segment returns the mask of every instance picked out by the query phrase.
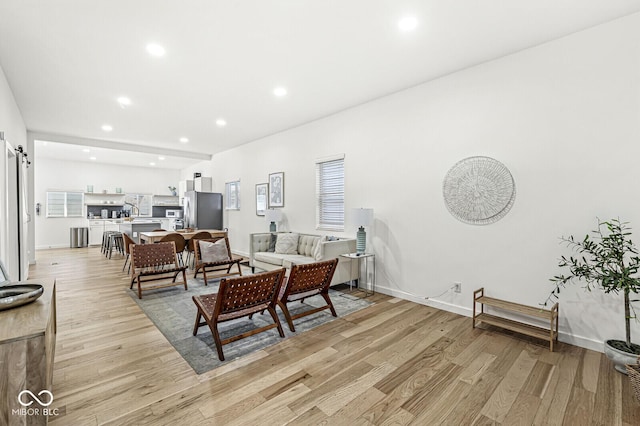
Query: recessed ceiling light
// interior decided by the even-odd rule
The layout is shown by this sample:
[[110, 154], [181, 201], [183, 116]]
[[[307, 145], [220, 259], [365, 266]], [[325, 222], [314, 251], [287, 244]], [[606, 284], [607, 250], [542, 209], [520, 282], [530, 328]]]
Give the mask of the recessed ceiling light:
[[405, 32], [412, 31], [416, 29], [418, 24], [417, 18], [416, 18], [412, 16], [408, 16], [403, 18], [398, 21], [398, 26], [401, 31]]
[[149, 54], [153, 56], [160, 57], [164, 56], [165, 52], [165, 51], [164, 47], [158, 44], [154, 43], [151, 43], [147, 45], [146, 49]]
[[278, 97], [282, 97], [286, 95], [287, 94], [287, 90], [285, 87], [279, 86], [280, 87], [276, 87], [273, 91], [274, 95]]
[[83, 152], [88, 153], [90, 152], [90, 149], [86, 148], [82, 150]]
[[103, 131], [107, 132], [111, 132], [113, 129], [114, 128], [110, 125], [106, 124], [105, 125], [101, 125], [103, 126], [101, 127]]
[[122, 96], [124, 97], [118, 97], [117, 101], [121, 107], [122, 108], [124, 108], [130, 105], [131, 104], [131, 100], [127, 97]]
[[162, 161], [166, 159], [164, 158], [166, 157], [160, 156], [159, 155], [158, 160]]
[[222, 127], [226, 126], [227, 123], [225, 119], [220, 118], [216, 120], [216, 124], [218, 127]]
[[182, 137], [178, 140], [182, 143], [188, 143], [189, 141], [189, 139], [185, 137]]
[[154, 166], [157, 164], [153, 162], [150, 162], [149, 164], [150, 166]]
[[96, 159], [96, 157], [93, 157], [93, 156], [88, 159], [95, 161]]

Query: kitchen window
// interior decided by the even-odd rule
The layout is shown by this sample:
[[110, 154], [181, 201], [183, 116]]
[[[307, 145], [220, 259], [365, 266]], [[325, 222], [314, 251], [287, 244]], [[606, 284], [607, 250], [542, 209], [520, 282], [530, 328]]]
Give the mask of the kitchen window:
[[84, 196], [83, 192], [50, 191], [46, 193], [47, 197], [46, 212], [46, 217], [84, 217], [83, 212], [83, 204]]
[[345, 216], [344, 203], [344, 154], [316, 161], [316, 211], [317, 229], [335, 231], [344, 231], [344, 220]]

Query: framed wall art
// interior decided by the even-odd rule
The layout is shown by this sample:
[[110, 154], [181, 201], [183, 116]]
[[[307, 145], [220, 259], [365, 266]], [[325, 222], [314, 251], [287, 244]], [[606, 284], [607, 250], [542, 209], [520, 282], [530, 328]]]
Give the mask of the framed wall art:
[[260, 216], [264, 216], [267, 209], [268, 195], [268, 183], [261, 183], [255, 185], [256, 207], [256, 215]]
[[284, 207], [284, 172], [277, 172], [269, 175], [269, 208]]

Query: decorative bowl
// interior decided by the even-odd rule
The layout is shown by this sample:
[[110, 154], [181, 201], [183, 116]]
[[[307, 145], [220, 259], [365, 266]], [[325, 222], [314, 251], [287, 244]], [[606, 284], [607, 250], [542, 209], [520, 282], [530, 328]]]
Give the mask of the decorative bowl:
[[18, 283], [0, 287], [0, 311], [16, 307], [33, 302], [43, 294], [44, 290], [43, 286], [38, 284], [22, 284]]

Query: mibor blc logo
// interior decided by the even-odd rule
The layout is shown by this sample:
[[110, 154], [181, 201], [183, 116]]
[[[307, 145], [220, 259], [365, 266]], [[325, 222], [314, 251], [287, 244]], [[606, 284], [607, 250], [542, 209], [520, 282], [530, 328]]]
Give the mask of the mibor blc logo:
[[[53, 403], [54, 398], [52, 393], [47, 390], [41, 390], [37, 395], [29, 390], [23, 390], [18, 395], [17, 399], [22, 408], [12, 409], [12, 415], [27, 416], [37, 416], [41, 415], [50, 416], [54, 416], [58, 415], [58, 408], [52, 409], [47, 408]], [[35, 401], [36, 405], [33, 405]]]

